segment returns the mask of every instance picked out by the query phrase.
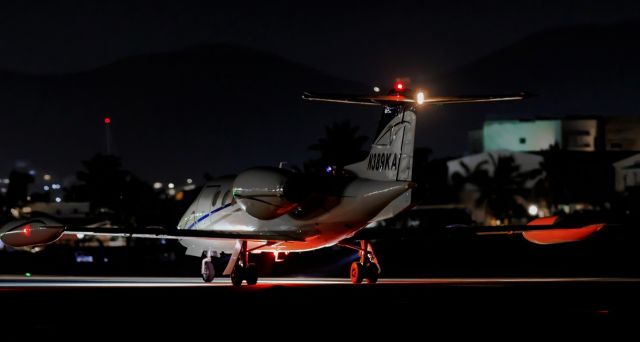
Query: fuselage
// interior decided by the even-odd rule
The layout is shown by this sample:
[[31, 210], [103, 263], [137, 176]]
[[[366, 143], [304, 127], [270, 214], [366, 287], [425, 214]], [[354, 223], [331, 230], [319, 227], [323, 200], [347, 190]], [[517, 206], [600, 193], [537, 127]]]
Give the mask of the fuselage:
[[[380, 181], [358, 178], [334, 181], [343, 183], [340, 187], [340, 191], [326, 196], [312, 206], [301, 207], [291, 212], [269, 220], [262, 220], [249, 215], [237, 202], [232, 191], [235, 177], [225, 177], [206, 184], [179, 222], [177, 229], [231, 231], [236, 232], [245, 231], [278, 232], [292, 237], [292, 241], [282, 241], [275, 243], [264, 241], [249, 241], [249, 248], [255, 251], [279, 251], [286, 252], [311, 250], [333, 245], [342, 240], [349, 237], [369, 223], [376, 220], [376, 216], [398, 197], [410, 189], [411, 183], [402, 181]], [[229, 253], [233, 251], [236, 240], [202, 239], [184, 239], [180, 242], [195, 254], [208, 250]]]

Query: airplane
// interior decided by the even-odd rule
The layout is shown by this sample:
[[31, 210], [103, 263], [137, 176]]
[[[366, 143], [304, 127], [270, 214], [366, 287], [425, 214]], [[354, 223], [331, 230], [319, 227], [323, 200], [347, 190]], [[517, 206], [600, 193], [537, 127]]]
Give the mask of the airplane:
[[[202, 280], [212, 282], [216, 273], [213, 260], [223, 253], [232, 255], [222, 274], [230, 277], [232, 285], [239, 286], [245, 281], [249, 286], [258, 283], [257, 267], [249, 259], [250, 253], [265, 252], [281, 253], [310, 251], [329, 246], [337, 245], [358, 250], [360, 259], [350, 265], [350, 279], [353, 284], [378, 282], [381, 269], [369, 240], [362, 240], [357, 244], [348, 241], [354, 234], [373, 222], [390, 218], [411, 206], [411, 191], [416, 185], [412, 180], [412, 167], [417, 109], [433, 105], [520, 100], [529, 97], [527, 93], [499, 95], [428, 97], [425, 92], [408, 89], [404, 82], [398, 81], [385, 96], [378, 93], [359, 95], [303, 93], [303, 100], [382, 106], [382, 115], [377, 135], [366, 158], [341, 170], [328, 169], [325, 175], [298, 173], [282, 167], [259, 167], [247, 169], [236, 176], [217, 179], [206, 183], [199, 194], [177, 224], [177, 229], [150, 227], [140, 229], [68, 226], [51, 217], [23, 219], [7, 223], [0, 230], [0, 238], [7, 246], [20, 247], [52, 243], [64, 234], [106, 235], [146, 238], [178, 239], [185, 248], [187, 255], [202, 257], [201, 268]], [[537, 219], [528, 226], [485, 230], [479, 234], [520, 233], [534, 243], [557, 243], [580, 240], [601, 229], [601, 225], [567, 227], [556, 224], [556, 218]]]

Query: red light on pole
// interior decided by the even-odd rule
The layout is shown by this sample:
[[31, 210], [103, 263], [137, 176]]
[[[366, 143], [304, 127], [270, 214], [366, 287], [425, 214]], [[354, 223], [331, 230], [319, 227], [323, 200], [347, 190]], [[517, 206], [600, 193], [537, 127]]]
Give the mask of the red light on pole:
[[110, 124], [111, 123], [111, 119], [109, 117], [105, 117], [104, 119], [104, 123], [106, 124]]
[[398, 80], [395, 84], [394, 89], [395, 87], [396, 91], [400, 92], [404, 90], [405, 88], [405, 86], [403, 82], [399, 81]]

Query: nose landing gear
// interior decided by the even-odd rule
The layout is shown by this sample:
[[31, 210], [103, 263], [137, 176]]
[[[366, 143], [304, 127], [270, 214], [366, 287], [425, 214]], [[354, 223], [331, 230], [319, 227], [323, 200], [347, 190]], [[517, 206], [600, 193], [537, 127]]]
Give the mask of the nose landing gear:
[[213, 251], [209, 250], [208, 250], [204, 259], [203, 257], [201, 268], [201, 272], [204, 283], [205, 282], [209, 283], [213, 281], [215, 277], [215, 271], [212, 259], [213, 256], [217, 257], [217, 253]]

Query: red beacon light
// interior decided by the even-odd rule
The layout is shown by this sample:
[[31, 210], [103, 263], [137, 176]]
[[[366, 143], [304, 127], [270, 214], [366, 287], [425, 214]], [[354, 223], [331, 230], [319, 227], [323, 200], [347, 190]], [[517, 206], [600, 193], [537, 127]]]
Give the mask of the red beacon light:
[[405, 84], [401, 81], [397, 81], [394, 86], [394, 88], [397, 92], [401, 92], [405, 90], [406, 89]]
[[111, 119], [109, 117], [105, 117], [104, 119], [104, 123], [108, 125], [109, 124], [111, 123]]

